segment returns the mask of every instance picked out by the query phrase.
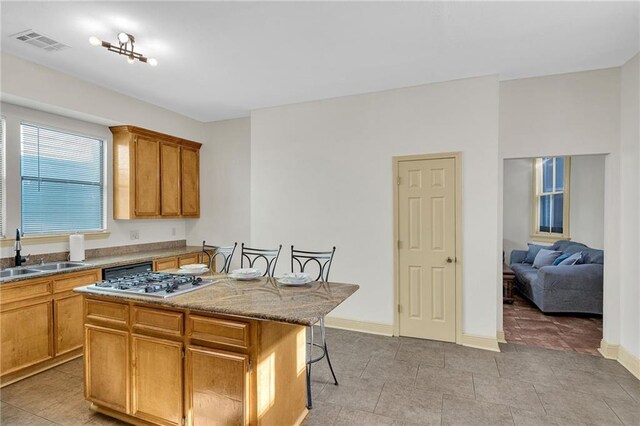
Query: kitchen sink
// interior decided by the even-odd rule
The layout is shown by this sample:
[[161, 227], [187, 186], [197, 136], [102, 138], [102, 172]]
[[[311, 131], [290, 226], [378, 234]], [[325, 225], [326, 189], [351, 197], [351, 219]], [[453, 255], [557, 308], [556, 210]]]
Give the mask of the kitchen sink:
[[36, 274], [40, 273], [41, 271], [33, 269], [23, 268], [7, 268], [9, 269], [4, 269], [0, 271], [0, 278], [10, 278], [29, 275]]
[[35, 270], [44, 272], [65, 270], [75, 268], [86, 266], [89, 264], [81, 262], [57, 262], [55, 263], [50, 263], [30, 266], [30, 268]]

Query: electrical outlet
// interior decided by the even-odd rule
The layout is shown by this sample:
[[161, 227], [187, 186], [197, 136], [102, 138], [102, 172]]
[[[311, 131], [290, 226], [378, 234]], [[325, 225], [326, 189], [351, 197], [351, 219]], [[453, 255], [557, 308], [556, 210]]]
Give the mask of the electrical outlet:
[[173, 227], [171, 229], [171, 234], [172, 236], [176, 236], [176, 229], [177, 228]]
[[138, 240], [139, 238], [139, 231], [137, 230], [131, 230], [130, 233], [130, 239], [133, 240]]

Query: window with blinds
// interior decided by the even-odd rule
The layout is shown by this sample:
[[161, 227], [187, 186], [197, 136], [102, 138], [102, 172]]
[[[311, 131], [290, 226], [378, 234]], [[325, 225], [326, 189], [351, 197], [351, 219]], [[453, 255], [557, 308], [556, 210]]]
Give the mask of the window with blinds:
[[50, 234], [104, 229], [104, 156], [103, 141], [99, 139], [22, 123], [21, 131], [22, 231], [26, 234]]
[[4, 223], [5, 217], [5, 184], [6, 186], [5, 165], [4, 161], [5, 155], [5, 134], [6, 136], [5, 127], [5, 119], [0, 117], [0, 237], [5, 237], [5, 227]]

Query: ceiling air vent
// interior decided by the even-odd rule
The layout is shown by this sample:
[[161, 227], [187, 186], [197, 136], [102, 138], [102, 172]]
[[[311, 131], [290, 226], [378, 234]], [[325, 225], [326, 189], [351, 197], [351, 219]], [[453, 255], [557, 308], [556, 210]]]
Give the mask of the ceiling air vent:
[[52, 52], [53, 51], [59, 51], [64, 50], [70, 47], [51, 38], [35, 31], [31, 30], [27, 30], [13, 35], [11, 37], [23, 42], [44, 50]]

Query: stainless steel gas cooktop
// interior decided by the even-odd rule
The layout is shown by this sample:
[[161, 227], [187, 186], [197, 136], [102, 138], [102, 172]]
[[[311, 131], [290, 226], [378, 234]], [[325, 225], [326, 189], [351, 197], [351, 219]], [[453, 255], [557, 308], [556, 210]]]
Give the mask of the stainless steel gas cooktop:
[[119, 293], [136, 294], [155, 297], [164, 298], [170, 297], [196, 290], [209, 285], [214, 284], [217, 280], [203, 279], [190, 275], [181, 275], [158, 272], [144, 272], [101, 281], [91, 285], [87, 286], [87, 289], [112, 293]]

